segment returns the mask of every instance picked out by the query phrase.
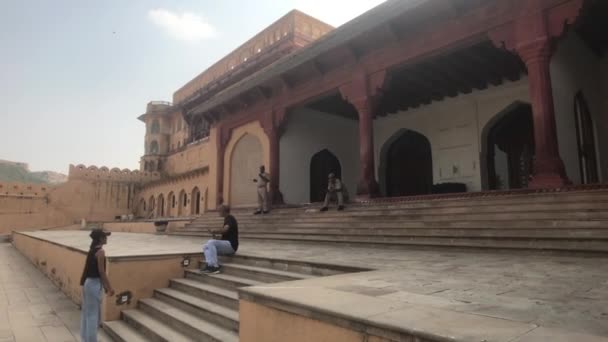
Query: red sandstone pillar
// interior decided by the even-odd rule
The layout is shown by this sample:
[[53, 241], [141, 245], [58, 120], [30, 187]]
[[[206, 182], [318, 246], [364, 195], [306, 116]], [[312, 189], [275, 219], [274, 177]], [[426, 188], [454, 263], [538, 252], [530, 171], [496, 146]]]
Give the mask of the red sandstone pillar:
[[270, 200], [272, 204], [277, 205], [284, 204], [282, 193], [280, 191], [280, 146], [281, 126], [285, 116], [285, 111], [284, 107], [279, 109], [275, 109], [264, 118], [261, 121], [265, 132], [269, 140], [269, 154], [270, 163], [269, 168], [271, 181], [270, 184]]
[[564, 164], [560, 157], [558, 145], [550, 71], [550, 63], [552, 52], [550, 37], [543, 38], [517, 47], [517, 51], [527, 67], [531, 100], [532, 104], [535, 144], [535, 153], [534, 174], [529, 187], [537, 188], [560, 187], [569, 183], [565, 171]]
[[357, 109], [359, 116], [359, 143], [360, 165], [360, 178], [357, 189], [357, 195], [364, 198], [368, 198], [376, 196], [379, 191], [379, 187], [375, 177], [374, 147], [373, 138], [373, 115], [371, 99], [367, 97], [363, 99], [352, 101], [353, 106]]
[[277, 128], [273, 127], [268, 133], [270, 154], [270, 166], [269, 164], [271, 181], [270, 184], [270, 197], [271, 203], [275, 205], [279, 204], [283, 204], [283, 197], [281, 193], [279, 188], [280, 182], [280, 135]]
[[217, 163], [216, 168], [217, 172], [216, 177], [216, 185], [217, 189], [216, 204], [218, 207], [224, 203], [224, 195], [223, 191], [224, 179], [224, 161], [225, 151], [228, 140], [229, 135], [225, 128], [219, 125], [216, 131], [217, 137]]

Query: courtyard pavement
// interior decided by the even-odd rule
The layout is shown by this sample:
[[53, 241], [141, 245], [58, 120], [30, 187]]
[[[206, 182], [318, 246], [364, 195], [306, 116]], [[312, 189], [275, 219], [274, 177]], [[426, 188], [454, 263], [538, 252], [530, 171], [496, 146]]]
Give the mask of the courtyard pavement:
[[[307, 286], [313, 291], [322, 288], [372, 297], [382, 301], [412, 304], [526, 324], [532, 327], [546, 327], [572, 333], [582, 333], [598, 336], [600, 341], [608, 340], [608, 256], [578, 255], [562, 255], [514, 250], [510, 251], [388, 248], [357, 246], [308, 244], [275, 241], [271, 242], [243, 240], [240, 245], [238, 254], [281, 259], [296, 260], [369, 268], [375, 271], [318, 278], [299, 282], [293, 282], [293, 286]], [[109, 256], [154, 255], [161, 253], [198, 253], [205, 238], [194, 238], [145, 234], [113, 233], [106, 249]], [[22, 276], [16, 271], [9, 279], [17, 289], [15, 299], [29, 300], [27, 288], [21, 290], [18, 281], [22, 277], [34, 285], [38, 282], [46, 284], [45, 291], [54, 291], [54, 296], [60, 296], [48, 281], [10, 248], [16, 268], [29, 270]], [[72, 231], [38, 231], [27, 234], [84, 250], [88, 248], [89, 239], [86, 232]], [[64, 296], [59, 308], [70, 307]], [[38, 316], [46, 311], [34, 307]], [[77, 332], [77, 326], [72, 325], [68, 330]], [[573, 336], [563, 341], [580, 340]], [[42, 290], [31, 290], [34, 295]]]
[[[69, 299], [9, 243], [0, 243], [0, 342], [14, 341], [19, 342], [72, 342], [79, 341], [80, 309]], [[110, 342], [105, 334], [100, 334], [99, 342]]]

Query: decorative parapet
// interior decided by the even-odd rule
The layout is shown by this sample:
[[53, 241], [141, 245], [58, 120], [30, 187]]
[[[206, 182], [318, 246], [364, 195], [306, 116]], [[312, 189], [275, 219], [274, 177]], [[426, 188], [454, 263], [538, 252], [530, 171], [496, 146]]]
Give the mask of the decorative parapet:
[[275, 22], [207, 69], [174, 93], [173, 100], [177, 105], [207, 85], [234, 71], [241, 66], [247, 63], [284, 40], [293, 39], [300, 37], [300, 42], [311, 42], [319, 38], [335, 28], [301, 12], [294, 10]]
[[46, 196], [48, 192], [52, 189], [52, 186], [45, 184], [24, 183], [16, 182], [9, 182], [5, 183], [0, 183], [0, 196], [6, 196], [29, 197], [38, 197], [42, 198]]
[[148, 182], [160, 179], [161, 176], [159, 172], [141, 172], [138, 170], [134, 170], [114, 168], [110, 169], [104, 166], [100, 167], [94, 166], [86, 166], [81, 164], [76, 166], [70, 164], [69, 169], [68, 180], [78, 180], [101, 181], [122, 182], [137, 183]]

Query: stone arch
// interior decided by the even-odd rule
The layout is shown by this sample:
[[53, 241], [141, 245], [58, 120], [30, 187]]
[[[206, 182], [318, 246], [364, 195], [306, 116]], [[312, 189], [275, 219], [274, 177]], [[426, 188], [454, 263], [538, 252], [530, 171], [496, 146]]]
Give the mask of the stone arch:
[[342, 167], [340, 162], [336, 155], [331, 152], [327, 149], [324, 149], [312, 155], [310, 163], [310, 201], [311, 203], [323, 201], [326, 191], [328, 183], [328, 177], [329, 173], [333, 173], [340, 179], [342, 179]]
[[[504, 188], [523, 188], [527, 187], [529, 177], [532, 173], [532, 162], [534, 154], [534, 135], [531, 104], [521, 101], [514, 101], [491, 118], [484, 127], [481, 134], [481, 141], [480, 164], [482, 186], [483, 190], [492, 190]], [[504, 137], [497, 137], [501, 130], [503, 135], [508, 134], [513, 141], [505, 142]], [[505, 146], [514, 151], [503, 151]], [[504, 145], [502, 150], [496, 145]], [[497, 167], [504, 171], [497, 172]], [[497, 149], [500, 154], [497, 156]], [[500, 142], [495, 140], [500, 138]]]
[[200, 215], [201, 213], [201, 208], [202, 196], [201, 192], [198, 187], [194, 187], [191, 193], [191, 209], [190, 211], [191, 215]]
[[238, 140], [233, 149], [230, 161], [231, 166], [230, 171], [230, 204], [234, 206], [254, 205], [257, 199], [255, 191], [255, 186], [251, 181], [256, 177], [259, 168], [263, 163], [263, 153], [262, 146], [258, 138], [250, 134], [245, 134]]
[[[258, 120], [237, 128], [232, 131], [231, 138], [225, 149], [224, 162], [224, 177], [223, 198], [224, 202], [234, 206], [248, 206], [257, 202], [255, 187], [251, 180], [258, 174], [259, 166], [264, 165], [269, 169], [269, 143], [268, 139]], [[248, 141], [252, 142], [254, 149], [261, 148], [259, 156], [246, 156], [249, 162], [245, 162], [242, 158], [233, 158], [235, 152], [241, 155], [241, 147], [246, 145]], [[237, 193], [245, 197], [233, 201], [233, 180], [239, 180], [234, 185], [238, 188]], [[241, 166], [234, 168], [234, 161], [237, 161]], [[236, 174], [238, 170], [242, 174]], [[252, 164], [248, 166], [242, 164]], [[253, 146], [246, 146], [249, 148]]]
[[182, 216], [186, 214], [187, 200], [187, 194], [184, 189], [182, 189], [179, 194], [178, 201], [178, 216]]
[[145, 216], [146, 212], [146, 203], [145, 199], [141, 198], [139, 204], [139, 208], [138, 208], [140, 216]]
[[154, 195], [151, 195], [148, 201], [148, 207], [146, 215], [147, 218], [153, 218], [154, 216], [154, 211], [156, 207], [156, 203]]
[[379, 178], [382, 194], [388, 197], [408, 196], [426, 194], [432, 193], [433, 181], [432, 149], [429, 139], [424, 135], [416, 131], [403, 128], [394, 133], [383, 145], [380, 152]]
[[158, 197], [157, 204], [157, 216], [160, 217], [164, 217], [165, 215], [165, 201], [164, 194], [161, 193]]
[[172, 191], [168, 193], [167, 200], [167, 208], [166, 210], [167, 216], [172, 217], [174, 212], [175, 212], [176, 202], [177, 202], [176, 199], [175, 193]]
[[583, 93], [580, 91], [575, 95], [574, 104], [574, 109], [575, 123], [578, 151], [578, 156], [580, 175], [581, 184], [591, 184], [599, 182], [598, 162], [597, 149], [595, 137], [595, 133], [596, 127], [587, 102]]

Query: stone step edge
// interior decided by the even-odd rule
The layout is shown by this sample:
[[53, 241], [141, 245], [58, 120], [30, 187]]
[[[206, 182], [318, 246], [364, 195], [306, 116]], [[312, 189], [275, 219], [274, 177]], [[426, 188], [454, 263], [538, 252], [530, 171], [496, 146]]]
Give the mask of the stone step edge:
[[314, 276], [293, 272], [279, 270], [271, 268], [261, 267], [246, 265], [235, 263], [223, 263], [222, 266], [228, 269], [230, 269], [247, 272], [253, 272], [261, 274], [267, 274], [273, 276], [283, 277], [288, 278], [294, 280], [300, 280], [314, 278]]
[[236, 276], [228, 275], [222, 273], [218, 274], [214, 274], [208, 275], [203, 273], [199, 270], [185, 270], [186, 274], [191, 274], [197, 277], [213, 277], [221, 279], [226, 281], [239, 283], [243, 284], [247, 284], [243, 286], [246, 287], [251, 286], [262, 285], [262, 282], [256, 281], [249, 279]]
[[[155, 298], [148, 298], [140, 300], [140, 302], [151, 310], [161, 313], [163, 315], [170, 316], [172, 320], [178, 321], [182, 324], [209, 337], [210, 339], [214, 339], [218, 341], [222, 341], [222, 335], [235, 335], [237, 333], [228, 329], [211, 322], [209, 322], [194, 315], [182, 309], [181, 309]], [[166, 312], [160, 307], [169, 305], [174, 312]], [[155, 318], [154, 316], [150, 315], [150, 316]], [[180, 330], [172, 329], [178, 331]]]
[[[130, 309], [128, 310], [123, 310], [121, 314], [128, 325], [133, 326], [129, 321], [134, 321], [136, 325], [140, 326], [145, 330], [149, 331], [154, 335], [168, 341], [174, 340], [175, 336], [179, 336], [182, 341], [186, 336], [169, 325], [153, 316], [139, 309]], [[145, 337], [149, 339], [148, 335], [142, 332]], [[136, 330], [140, 331], [140, 327], [135, 327]]]
[[135, 328], [133, 326], [122, 320], [115, 320], [115, 321], [102, 322], [103, 331], [110, 336], [111, 340], [119, 342], [121, 341], [128, 342], [145, 342], [149, 340]]
[[284, 258], [270, 258], [238, 253], [232, 256], [220, 256], [220, 261], [231, 262], [237, 263], [241, 260], [266, 261], [289, 264], [296, 266], [302, 266], [309, 267], [321, 270], [334, 271], [342, 273], [351, 273], [369, 271], [373, 269], [368, 268], [354, 267], [350, 265], [343, 265], [332, 263], [333, 264], [292, 259]]
[[[153, 290], [155, 294], [161, 294], [161, 296], [166, 296], [176, 301], [179, 301], [196, 308], [197, 310], [204, 311], [221, 317], [228, 320], [238, 322], [238, 311], [236, 311], [218, 304], [178, 290], [169, 288], [161, 288]], [[159, 297], [152, 297], [162, 301], [164, 300]]]
[[188, 287], [213, 294], [219, 296], [232, 300], [238, 301], [238, 291], [231, 290], [208, 284], [198, 281], [186, 278], [175, 278], [170, 280], [170, 286], [172, 283], [176, 283], [182, 286]]

